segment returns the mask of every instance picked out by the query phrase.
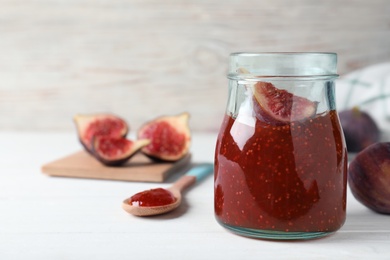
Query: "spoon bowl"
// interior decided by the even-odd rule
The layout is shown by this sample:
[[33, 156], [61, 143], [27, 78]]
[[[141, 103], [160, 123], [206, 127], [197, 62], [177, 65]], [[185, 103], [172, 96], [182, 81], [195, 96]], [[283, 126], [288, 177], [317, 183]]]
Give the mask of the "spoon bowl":
[[125, 199], [122, 204], [122, 208], [127, 212], [133, 215], [138, 216], [149, 216], [162, 214], [173, 210], [177, 208], [181, 203], [182, 197], [181, 192], [175, 189], [169, 188], [171, 189], [166, 189], [169, 190], [173, 194], [176, 200], [173, 203], [161, 206], [137, 206], [131, 205], [131, 198]]
[[131, 197], [124, 200], [122, 204], [122, 208], [127, 212], [133, 215], [142, 217], [162, 214], [169, 212], [177, 208], [181, 204], [182, 200], [182, 191], [188, 187], [195, 183], [209, 174], [213, 171], [213, 164], [200, 164], [192, 169], [183, 176], [176, 181], [170, 188], [166, 189], [168, 191], [172, 194], [175, 199], [173, 203], [155, 206], [145, 206], [133, 205], [131, 201]]

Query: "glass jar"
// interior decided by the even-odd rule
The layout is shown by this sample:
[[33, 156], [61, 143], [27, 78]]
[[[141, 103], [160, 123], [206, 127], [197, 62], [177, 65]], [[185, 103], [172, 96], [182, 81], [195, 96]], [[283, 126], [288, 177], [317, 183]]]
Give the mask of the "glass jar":
[[216, 219], [224, 227], [236, 234], [251, 237], [269, 239], [307, 239], [321, 237], [334, 232], [342, 227], [346, 217], [346, 191], [347, 155], [344, 137], [335, 106], [334, 81], [337, 77], [337, 53], [234, 53], [230, 55], [229, 74], [229, 93], [226, 112], [217, 141], [215, 156], [215, 169], [214, 202]]

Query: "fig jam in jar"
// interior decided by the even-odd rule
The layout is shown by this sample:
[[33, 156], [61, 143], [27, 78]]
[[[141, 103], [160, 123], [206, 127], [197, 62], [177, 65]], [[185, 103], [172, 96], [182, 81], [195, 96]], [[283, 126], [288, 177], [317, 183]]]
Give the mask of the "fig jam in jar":
[[215, 156], [214, 197], [215, 215], [218, 222], [224, 227], [236, 234], [251, 237], [269, 239], [308, 239], [326, 236], [341, 228], [346, 219], [346, 194], [347, 154], [344, 138], [335, 105], [334, 88], [334, 81], [337, 76], [337, 55], [333, 53], [233, 53], [230, 57], [229, 75], [229, 94], [226, 112], [217, 141]]

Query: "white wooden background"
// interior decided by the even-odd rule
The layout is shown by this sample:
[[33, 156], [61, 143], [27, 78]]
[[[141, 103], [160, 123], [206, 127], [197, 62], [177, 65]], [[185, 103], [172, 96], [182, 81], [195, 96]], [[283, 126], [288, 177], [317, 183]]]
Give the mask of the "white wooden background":
[[372, 64], [390, 60], [390, 0], [330, 0], [326, 1], [296, 0], [99, 0], [0, 0], [0, 130], [73, 130], [72, 116], [76, 113], [84, 113], [105, 111], [115, 113], [127, 119], [134, 131], [144, 122], [159, 115], [188, 111], [192, 114], [191, 125], [193, 130], [211, 131], [218, 129], [225, 108], [227, 92], [226, 67], [229, 53], [237, 51], [330, 51], [339, 53], [339, 70], [341, 74]]

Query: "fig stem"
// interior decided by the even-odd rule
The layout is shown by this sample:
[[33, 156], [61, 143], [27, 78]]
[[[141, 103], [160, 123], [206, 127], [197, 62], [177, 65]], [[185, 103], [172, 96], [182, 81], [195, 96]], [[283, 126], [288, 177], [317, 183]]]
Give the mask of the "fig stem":
[[360, 106], [354, 106], [352, 109], [353, 116], [355, 117], [359, 117], [361, 113], [361, 111], [359, 107]]

